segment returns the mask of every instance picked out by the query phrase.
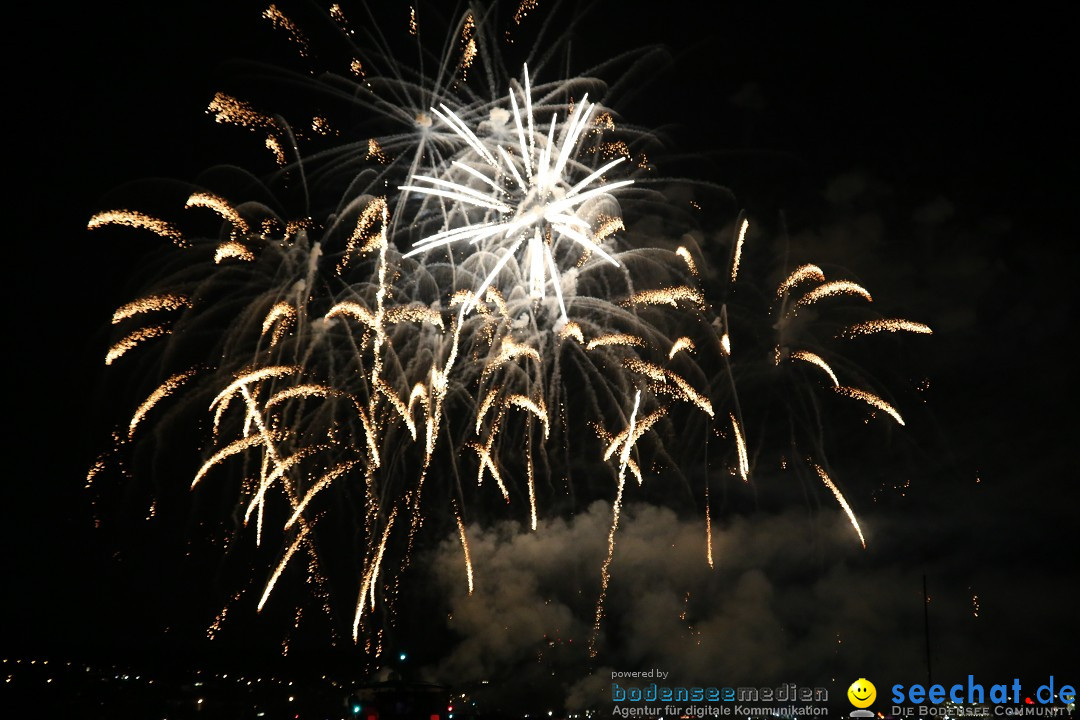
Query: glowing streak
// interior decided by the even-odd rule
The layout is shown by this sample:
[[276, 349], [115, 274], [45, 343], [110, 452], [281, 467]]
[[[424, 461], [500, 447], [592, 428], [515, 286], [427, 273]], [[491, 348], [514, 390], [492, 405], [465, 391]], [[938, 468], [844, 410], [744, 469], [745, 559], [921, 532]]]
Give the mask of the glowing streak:
[[268, 379], [280, 377], [290, 374], [301, 372], [302, 368], [298, 366], [269, 366], [241, 374], [212, 400], [209, 407], [211, 411], [221, 402], [229, 400], [246, 385]]
[[667, 409], [662, 407], [642, 418], [637, 419], [633, 426], [612, 437], [608, 438], [608, 444], [602, 457], [606, 462], [620, 449], [625, 450], [628, 446], [632, 446], [661, 419], [667, 415]]
[[603, 616], [603, 606], [610, 580], [610, 567], [613, 557], [615, 546], [615, 538], [620, 518], [622, 501], [625, 487], [625, 473], [636, 432], [635, 426], [637, 413], [640, 403], [641, 393], [639, 389], [635, 395], [634, 404], [626, 434], [627, 440], [622, 445], [623, 449], [620, 455], [620, 467], [618, 477], [618, 487], [616, 497], [613, 504], [613, 517], [608, 536], [607, 547], [607, 553], [601, 571], [601, 591], [598, 599], [593, 629], [590, 639], [590, 655], [595, 657], [597, 652], [596, 645]]
[[299, 52], [302, 57], [307, 57], [309, 50], [308, 41], [297, 25], [280, 11], [273, 3], [267, 9], [263, 11], [262, 17], [270, 21], [276, 29], [283, 30], [288, 34], [290, 39], [299, 46]]
[[824, 469], [817, 465], [813, 464], [815, 470], [823, 482], [831, 491], [846, 514], [849, 520], [856, 532], [864, 549], [866, 548], [866, 543], [862, 532], [856, 517], [845, 497], [839, 489], [833, 482]]
[[687, 248], [680, 246], [675, 251], [678, 256], [683, 259], [689, 270], [695, 277], [699, 276], [698, 270], [691, 254]]
[[835, 387], [836, 392], [851, 398], [863, 401], [869, 405], [890, 415], [901, 426], [906, 425], [898, 411], [890, 404], [883, 399], [871, 393], [855, 388], [843, 386]]
[[394, 509], [388, 518], [380, 541], [377, 547], [375, 560], [369, 566], [363, 577], [355, 614], [353, 626], [353, 638], [356, 643], [359, 638], [359, 627], [365, 605], [365, 598], [370, 595], [372, 610], [374, 606], [374, 600], [376, 584], [379, 570], [388, 539], [396, 517], [396, 509]]
[[624, 306], [643, 305], [668, 305], [676, 308], [679, 301], [686, 301], [698, 306], [704, 306], [704, 296], [698, 291], [688, 286], [677, 286], [675, 287], [647, 290], [635, 293], [622, 303]]
[[261, 435], [257, 434], [253, 434], [239, 439], [227, 445], [219, 450], [210, 457], [197, 472], [192, 482], [190, 487], [194, 488], [212, 468], [229, 457], [236, 455], [262, 443], [263, 439]]
[[169, 240], [179, 247], [186, 247], [190, 244], [184, 239], [180, 231], [167, 222], [136, 211], [124, 210], [113, 210], [95, 214], [88, 222], [87, 228], [91, 230], [110, 225], [117, 225], [147, 230], [159, 236]]
[[844, 330], [841, 335], [848, 338], [882, 332], [910, 332], [920, 334], [932, 334], [931, 328], [926, 325], [905, 319], [878, 319], [856, 324]]
[[269, 411], [275, 406], [288, 400], [303, 397], [329, 397], [338, 393], [335, 390], [326, 386], [313, 384], [302, 384], [285, 389], [273, 394], [264, 405], [264, 410]]
[[297, 522], [308, 505], [315, 495], [330, 485], [335, 480], [343, 475], [359, 462], [355, 460], [351, 460], [340, 464], [324, 475], [309, 489], [303, 498], [296, 506], [292, 515], [284, 525], [284, 529], [288, 530]]
[[355, 302], [350, 301], [346, 301], [337, 304], [330, 309], [325, 316], [327, 320], [343, 316], [348, 316], [357, 320], [368, 327], [374, 327], [375, 323], [375, 316], [366, 308]]
[[[378, 248], [383, 248], [385, 243], [384, 236], [387, 214], [386, 197], [380, 197], [372, 200], [364, 208], [348, 241], [344, 252], [336, 270], [339, 275], [344, 271], [354, 254], [364, 254]], [[379, 220], [383, 221], [378, 230], [374, 229], [375, 223]]]
[[791, 353], [790, 358], [810, 363], [822, 369], [829, 377], [832, 381], [835, 387], [839, 387], [839, 383], [836, 375], [826, 361], [819, 356], [811, 352], [800, 350]]
[[789, 292], [792, 288], [801, 283], [810, 280], [821, 282], [825, 282], [825, 277], [822, 271], [818, 266], [811, 264], [806, 264], [797, 268], [783, 281], [779, 285], [776, 293], [778, 298]]
[[576, 322], [570, 321], [565, 324], [559, 332], [560, 339], [574, 338], [581, 344], [585, 343], [581, 327]]
[[185, 205], [186, 208], [199, 207], [211, 210], [230, 223], [233, 227], [232, 236], [235, 240], [237, 234], [247, 235], [251, 232], [248, 224], [226, 200], [210, 193], [194, 193], [188, 199]]
[[602, 347], [615, 345], [624, 346], [644, 347], [645, 344], [643, 339], [633, 335], [618, 333], [613, 333], [594, 338], [587, 343], [586, 349], [591, 350], [597, 347]]
[[742, 430], [734, 414], [729, 414], [735, 436], [738, 459], [738, 468], [740, 476], [744, 481], [748, 481], [749, 471], [749, 462], [747, 450]]
[[735, 248], [731, 272], [731, 280], [734, 284], [737, 278], [745, 236], [750, 222], [745, 218], [741, 224]]
[[695, 345], [690, 338], [684, 336], [678, 338], [673, 344], [670, 350], [669, 349], [668, 360], [673, 359], [675, 355], [682, 351], [693, 352], [695, 349]]
[[466, 534], [466, 530], [460, 515], [455, 512], [455, 518], [457, 523], [465, 561], [468, 585], [468, 594], [472, 595], [474, 587], [473, 573], [473, 569], [470, 557], [470, 553]]
[[192, 369], [171, 376], [148, 396], [146, 400], [139, 406], [129, 422], [129, 430], [128, 435], [129, 439], [133, 437], [136, 427], [151, 409], [159, 402], [172, 394], [189, 379], [196, 374], [196, 370]]
[[281, 339], [285, 337], [295, 323], [297, 314], [295, 309], [287, 302], [282, 301], [273, 306], [265, 318], [262, 325], [262, 334], [264, 335], [273, 328], [273, 333], [271, 337], [271, 347], [277, 344]]
[[724, 355], [731, 357], [731, 347], [730, 338], [727, 332], [724, 332], [720, 338], [720, 342]]
[[506, 400], [507, 406], [515, 406], [522, 409], [538, 418], [542, 425], [543, 429], [544, 439], [547, 440], [549, 433], [549, 423], [546, 409], [543, 405], [542, 401], [538, 402], [526, 396], [517, 394], [509, 396]]
[[843, 295], [854, 295], [861, 296], [869, 302], [873, 299], [869, 292], [861, 286], [853, 282], [847, 281], [831, 281], [819, 286], [802, 297], [796, 304], [796, 308], [807, 306], [825, 298]]
[[138, 329], [132, 332], [113, 345], [107, 352], [105, 360], [105, 365], [110, 365], [116, 360], [146, 340], [155, 338], [170, 334], [171, 330], [165, 325], [158, 325]]
[[219, 264], [223, 261], [229, 259], [235, 259], [247, 262], [253, 262], [255, 258], [254, 254], [242, 243], [235, 241], [228, 241], [220, 244], [216, 250], [214, 260], [215, 264]]
[[257, 611], [261, 612], [283, 570], [304, 539], [307, 533], [307, 528], [303, 528], [298, 534], [283, 556], [267, 584], [263, 594], [257, 606]]
[[417, 437], [417, 430], [413, 419], [409, 410], [409, 406], [399, 398], [393, 388], [389, 386], [382, 377], [374, 377], [373, 383], [378, 393], [389, 401], [390, 405], [398, 414], [406, 425], [414, 441]]
[[713, 545], [711, 515], [708, 487], [706, 484], [705, 495], [706, 534], [707, 544], [706, 543], [707, 556], [707, 562], [711, 570], [714, 568]]
[[[286, 473], [304, 458], [311, 455], [320, 448], [303, 448], [293, 455], [281, 460], [274, 458], [274, 469], [262, 477], [259, 488], [250, 501], [244, 515], [244, 524], [248, 522], [253, 511], [257, 508], [261, 508], [265, 502], [266, 492], [276, 480], [284, 478]], [[260, 433], [268, 446], [271, 441], [265, 433], [265, 429], [260, 427]]]
[[149, 296], [133, 301], [122, 306], [115, 311], [112, 318], [112, 323], [115, 324], [139, 314], [162, 311], [170, 311], [182, 308], [191, 308], [192, 302], [184, 295], [169, 294]]
[[427, 323], [442, 328], [444, 327], [442, 316], [438, 311], [424, 305], [410, 305], [393, 308], [387, 311], [385, 316], [387, 324], [393, 324], [405, 322]]
[[207, 108], [207, 113], [213, 114], [215, 122], [222, 124], [231, 124], [250, 129], [262, 128], [275, 129], [277, 125], [274, 119], [253, 109], [250, 104], [223, 93], [217, 92]]
[[475, 431], [478, 435], [480, 432], [483, 420], [493, 404], [498, 395], [499, 391], [498, 389], [493, 389], [485, 397], [481, 404], [476, 416]]
[[508, 337], [504, 337], [500, 346], [500, 351], [497, 357], [491, 361], [482, 374], [485, 376], [496, 370], [504, 364], [520, 357], [525, 357], [534, 361], [538, 364], [542, 363], [539, 352], [534, 348], [528, 345], [517, 343]]
[[667, 392], [673, 396], [691, 403], [710, 416], [714, 416], [714, 411], [710, 400], [695, 389], [681, 376], [674, 372], [637, 358], [623, 358], [623, 365], [628, 369], [649, 378], [658, 384], [657, 389]]

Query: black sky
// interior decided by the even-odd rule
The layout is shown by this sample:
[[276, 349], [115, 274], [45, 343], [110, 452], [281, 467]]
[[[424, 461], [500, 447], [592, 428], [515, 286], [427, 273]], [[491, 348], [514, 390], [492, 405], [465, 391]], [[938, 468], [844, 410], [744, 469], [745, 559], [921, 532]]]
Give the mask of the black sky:
[[[1076, 595], [1076, 500], [1073, 324], [1076, 241], [1075, 63], [1064, 21], [1035, 6], [1015, 11], [935, 9], [843, 3], [828, 7], [714, 3], [707, 10], [600, 3], [582, 23], [574, 45], [584, 65], [625, 48], [657, 42], [668, 47], [673, 60], [621, 113], [630, 120], [659, 127], [675, 153], [691, 154], [753, 212], [786, 213], [794, 233], [817, 233], [826, 245], [852, 227], [873, 228], [874, 238], [848, 265], [871, 278], [893, 305], [938, 331], [921, 361], [934, 383], [920, 437], [926, 476], [941, 486], [923, 489], [907, 523], [899, 512], [882, 525], [930, 527], [930, 537], [897, 577], [916, 577], [919, 563], [977, 577], [993, 630], [1006, 643], [1025, 643], [1010, 672], [1059, 667], [1075, 674], [1067, 597]], [[8, 26], [8, 218], [8, 275], [14, 282], [8, 305], [7, 480], [5, 484], [3, 652], [119, 656], [196, 646], [182, 635], [199, 626], [179, 610], [175, 594], [194, 571], [154, 567], [152, 547], [126, 565], [113, 560], [114, 538], [95, 533], [89, 499], [81, 490], [86, 469], [108, 436], [101, 422], [109, 314], [134, 291], [145, 238], [116, 246], [86, 232], [86, 221], [121, 185], [154, 176], [190, 180], [229, 150], [239, 135], [215, 126], [202, 109], [227, 75], [221, 63], [274, 49], [284, 57], [292, 51], [259, 20], [257, 4], [197, 2], [169, 5], [120, 2], [78, 7], [59, 16], [25, 8]], [[985, 639], [975, 625], [957, 634], [952, 664], [959, 672]], [[941, 220], [924, 221], [941, 207], [949, 208]]]

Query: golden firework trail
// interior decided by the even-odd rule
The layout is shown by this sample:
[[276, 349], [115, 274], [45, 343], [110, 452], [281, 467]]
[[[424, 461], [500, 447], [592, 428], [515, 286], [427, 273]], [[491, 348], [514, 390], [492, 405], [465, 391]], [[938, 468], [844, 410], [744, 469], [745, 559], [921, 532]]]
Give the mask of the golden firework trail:
[[838, 388], [840, 385], [837, 377], [827, 362], [817, 354], [803, 350], [791, 352], [790, 357], [795, 360], [800, 360], [815, 365], [824, 371], [829, 377], [832, 382], [834, 387]]
[[862, 401], [874, 408], [882, 411], [891, 416], [901, 426], [906, 424], [897, 410], [890, 404], [881, 398], [869, 392], [855, 388], [843, 386], [839, 386], [833, 389], [838, 393], [845, 396]]
[[745, 218], [741, 224], [735, 247], [731, 271], [731, 282], [734, 283], [737, 279], [742, 253], [745, 236], [749, 226], [749, 221]]
[[639, 435], [635, 426], [642, 393], [639, 389], [635, 394], [634, 404], [630, 416], [628, 427], [625, 432], [625, 439], [621, 442], [622, 449], [620, 453], [617, 492], [613, 505], [613, 516], [607, 542], [607, 553], [601, 569], [601, 591], [597, 602], [593, 629], [590, 637], [589, 652], [592, 657], [597, 656], [597, 643], [603, 616], [604, 603], [610, 581], [610, 566], [613, 559], [615, 544], [615, 537], [619, 522], [625, 485], [625, 472], [630, 459], [630, 451]]
[[878, 319], [857, 324], [847, 328], [841, 333], [842, 337], [850, 338], [865, 335], [883, 332], [909, 332], [919, 334], [932, 334], [931, 328], [927, 325], [904, 319]]
[[171, 330], [165, 325], [157, 325], [138, 329], [132, 332], [113, 345], [107, 352], [105, 360], [105, 365], [110, 365], [128, 352], [147, 340], [170, 334]]
[[857, 534], [861, 544], [864, 549], [866, 548], [866, 542], [856, 517], [845, 497], [823, 468], [816, 464], [812, 464], [815, 470], [822, 481], [833, 494], [844, 511]]
[[112, 323], [117, 324], [124, 320], [143, 313], [170, 311], [193, 307], [190, 299], [183, 295], [168, 293], [166, 294], [152, 295], [133, 301], [122, 306], [115, 311], [112, 318]]
[[147, 230], [169, 240], [178, 247], [187, 247], [188, 243], [178, 229], [166, 221], [138, 212], [127, 210], [113, 210], [95, 214], [90, 220], [87, 227], [91, 230], [111, 225], [118, 225]]
[[171, 376], [155, 390], [150, 395], [136, 410], [129, 423], [128, 439], [133, 437], [137, 426], [157, 403], [176, 392], [188, 380], [196, 374], [196, 370], [192, 369]]

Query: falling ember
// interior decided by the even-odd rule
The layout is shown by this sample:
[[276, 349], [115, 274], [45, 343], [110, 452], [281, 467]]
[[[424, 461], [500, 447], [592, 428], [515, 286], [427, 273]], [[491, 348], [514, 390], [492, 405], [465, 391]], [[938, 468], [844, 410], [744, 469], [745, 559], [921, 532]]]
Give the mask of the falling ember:
[[521, 0], [521, 1], [513, 17], [514, 24], [520, 25], [521, 23], [528, 14], [538, 6], [538, 0]]
[[689, 270], [693, 276], [697, 277], [699, 276], [699, 272], [691, 254], [687, 248], [680, 246], [675, 251], [678, 256], [683, 259]]
[[138, 408], [130, 420], [128, 435], [129, 439], [134, 435], [136, 427], [153, 407], [163, 399], [171, 395], [197, 373], [194, 369], [172, 375], [151, 394]]
[[261, 612], [283, 570], [304, 539], [307, 531], [305, 529], [298, 533], [293, 542], [286, 551], [267, 584], [262, 596], [257, 605], [257, 611]]
[[211, 193], [194, 193], [187, 200], [185, 207], [190, 208], [196, 207], [210, 209], [219, 215], [233, 226], [233, 239], [239, 234], [248, 235], [251, 231], [247, 223], [234, 207], [222, 198]]
[[342, 463], [318, 480], [307, 492], [303, 498], [296, 506], [292, 515], [284, 526], [284, 530], [289, 530], [301, 517], [304, 511], [315, 495], [328, 487], [336, 480], [344, 475], [350, 470], [357, 465], [358, 461], [353, 461]]
[[735, 247], [731, 271], [731, 282], [734, 283], [736, 281], [740, 264], [743, 246], [747, 230], [749, 226], [749, 220], [743, 219], [738, 235]]
[[800, 350], [790, 353], [791, 359], [799, 360], [813, 364], [823, 370], [830, 378], [835, 388], [839, 388], [839, 383], [836, 375], [826, 361], [816, 354], [808, 351]]
[[831, 281], [819, 286], [802, 297], [796, 304], [796, 308], [805, 307], [825, 298], [843, 295], [853, 295], [860, 296], [869, 301], [873, 301], [870, 293], [860, 285], [849, 281]]
[[110, 365], [116, 360], [146, 340], [155, 338], [170, 334], [171, 330], [166, 325], [158, 325], [138, 329], [126, 336], [111, 347], [106, 354], [105, 364]]
[[866, 543], [862, 532], [856, 517], [846, 499], [839, 489], [833, 482], [825, 470], [816, 464], [812, 464], [815, 470], [825, 485], [834, 495], [856, 532], [864, 549], [866, 548]]
[[706, 483], [705, 496], [706, 530], [706, 539], [707, 561], [710, 569], [714, 569], [713, 541], [710, 502], [709, 499], [708, 485]]
[[463, 551], [466, 569], [468, 586], [468, 594], [472, 596], [474, 588], [473, 569], [470, 557], [470, 553], [464, 524], [459, 514], [455, 514], [456, 519]]
[[848, 338], [882, 332], [908, 332], [920, 334], [932, 334], [932, 329], [927, 325], [903, 319], [878, 319], [854, 325], [842, 331], [841, 336]]
[[283, 30], [289, 35], [290, 40], [299, 45], [299, 51], [301, 56], [306, 57], [309, 53], [309, 46], [308, 41], [298, 26], [290, 19], [286, 16], [272, 3], [267, 9], [263, 11], [262, 17], [270, 21], [276, 29]]
[[368, 140], [368, 147], [365, 159], [372, 160], [384, 165], [389, 163], [390, 159], [379, 144], [376, 139], [372, 138]]
[[277, 129], [277, 124], [273, 118], [254, 110], [251, 104], [221, 92], [217, 92], [207, 108], [207, 113], [212, 114], [216, 123], [222, 124], [230, 124], [249, 129]]
[[274, 134], [268, 134], [265, 141], [265, 147], [274, 154], [275, 161], [279, 167], [284, 167], [287, 161], [286, 155], [283, 147], [279, 139]]
[[806, 264], [797, 268], [778, 286], [776, 294], [778, 298], [782, 297], [796, 286], [807, 281], [825, 282], [825, 277], [822, 271], [818, 266], [811, 264]]
[[581, 344], [585, 344], [583, 333], [580, 326], [575, 322], [572, 321], [565, 324], [559, 333], [560, 339], [574, 338]]
[[[338, 276], [345, 270], [351, 260], [352, 255], [356, 253], [361, 254], [369, 253], [379, 247], [383, 240], [382, 236], [385, 224], [382, 220], [387, 211], [386, 198], [376, 198], [367, 205], [361, 214], [349, 239], [344, 253], [337, 267]], [[376, 222], [381, 223], [377, 228]]]
[[734, 414], [729, 414], [735, 436], [738, 459], [738, 468], [740, 476], [744, 481], [748, 481], [749, 473], [749, 460], [746, 446], [741, 428]]
[[902, 426], [905, 424], [903, 419], [895, 408], [883, 399], [871, 393], [855, 388], [843, 386], [839, 386], [834, 388], [836, 392], [845, 396], [862, 401], [869, 405], [890, 415], [896, 422]]
[[677, 307], [679, 301], [685, 301], [697, 306], [704, 306], [704, 298], [700, 291], [688, 286], [678, 286], [674, 287], [642, 291], [635, 293], [622, 303], [626, 306], [645, 305], [668, 305], [672, 307]]
[[597, 337], [589, 341], [586, 345], [586, 350], [592, 350], [598, 347], [612, 346], [616, 345], [638, 347], [643, 347], [645, 344], [642, 338], [636, 336], [623, 333], [614, 333]]
[[133, 301], [122, 306], [115, 311], [112, 318], [112, 323], [117, 324], [124, 320], [139, 314], [163, 311], [171, 311], [183, 308], [189, 308], [193, 305], [188, 298], [182, 295], [172, 294], [163, 294], [159, 295], [153, 295]]
[[179, 247], [187, 247], [188, 243], [177, 229], [167, 222], [139, 212], [124, 210], [113, 210], [95, 214], [88, 223], [87, 227], [91, 230], [110, 225], [118, 225], [147, 230], [169, 240]]
[[263, 336], [272, 330], [271, 341], [271, 348], [275, 345], [289, 333], [296, 321], [297, 314], [295, 309], [290, 303], [282, 301], [274, 305], [263, 320], [262, 331]]
[[216, 248], [214, 259], [215, 264], [220, 264], [226, 260], [233, 259], [246, 262], [254, 262], [255, 256], [246, 246], [239, 242], [234, 241], [230, 241], [221, 244]]
[[620, 465], [617, 494], [613, 504], [613, 516], [607, 542], [607, 554], [601, 569], [601, 590], [597, 603], [594, 623], [589, 645], [589, 655], [594, 658], [597, 654], [597, 642], [603, 615], [604, 602], [610, 580], [610, 567], [613, 557], [615, 546], [615, 537], [618, 527], [621, 510], [623, 494], [625, 487], [625, 473], [630, 456], [630, 451], [636, 438], [636, 430], [635, 425], [642, 392], [638, 390], [635, 395], [634, 404], [619, 459]]
[[693, 342], [690, 338], [684, 336], [679, 338], [673, 343], [668, 355], [669, 360], [681, 351], [685, 351], [691, 353], [695, 350], [695, 346]]
[[461, 34], [461, 64], [462, 78], [467, 80], [467, 72], [476, 56], [477, 52], [477, 44], [474, 37], [475, 29], [475, 22], [472, 13], [470, 12], [466, 15]]

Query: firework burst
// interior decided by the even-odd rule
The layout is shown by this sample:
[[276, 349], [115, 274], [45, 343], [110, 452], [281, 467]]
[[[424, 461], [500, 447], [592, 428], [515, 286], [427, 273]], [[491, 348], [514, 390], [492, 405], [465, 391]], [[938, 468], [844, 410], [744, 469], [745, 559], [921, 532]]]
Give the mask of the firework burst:
[[[675, 479], [653, 495], [679, 495], [704, 508], [702, 558], [714, 567], [709, 486], [679, 467], [708, 434], [724, 435], [732, 474], [749, 483], [754, 470], [753, 431], [744, 418], [738, 388], [746, 372], [727, 317], [749, 244], [748, 223], [740, 221], [727, 283], [706, 288], [707, 260], [642, 153], [648, 134], [616, 121], [603, 83], [587, 75], [533, 83], [555, 65], [551, 51], [528, 59], [518, 74], [505, 71], [496, 39], [504, 36], [493, 10], [464, 12], [440, 55], [429, 56], [421, 41], [418, 68], [398, 61], [378, 24], [354, 22], [335, 4], [329, 14], [348, 47], [343, 67], [302, 82], [362, 113], [361, 131], [347, 138], [327, 114], [293, 123], [246, 100], [218, 93], [207, 108], [216, 121], [263, 135], [276, 169], [263, 184], [242, 176], [248, 194], [237, 193], [228, 172], [187, 193], [168, 220], [125, 208], [101, 211], [88, 222], [94, 233], [148, 233], [168, 241], [174, 257], [142, 296], [118, 308], [112, 319], [118, 337], [105, 356], [108, 365], [153, 367], [160, 374], [140, 392], [112, 451], [95, 463], [88, 482], [138, 446], [155, 442], [146, 428], [166, 416], [206, 428], [201, 460], [190, 481], [192, 493], [227, 486], [237, 509], [227, 544], [274, 549], [264, 578], [250, 593], [258, 611], [271, 606], [291, 577], [305, 575], [325, 613], [373, 657], [382, 655], [404, 574], [423, 539], [452, 535], [461, 547], [461, 581], [472, 589], [476, 573], [469, 547], [470, 525], [510, 516], [535, 532], [540, 516], [572, 513], [597, 497], [610, 501], [612, 512], [590, 646], [597, 651], [622, 508], [632, 491], [649, 492], [659, 478]], [[782, 280], [769, 319], [776, 331], [771, 366], [805, 365], [824, 378], [833, 393], [904, 423], [889, 401], [863, 386], [845, 385], [828, 352], [803, 338], [812, 315], [835, 297], [870, 302], [867, 290], [804, 264]], [[854, 324], [833, 336], [844, 339], [885, 332], [930, 332], [911, 321], [878, 318]], [[273, 5], [264, 16], [306, 60], [313, 54], [308, 34]], [[863, 538], [854, 512], [819, 458], [810, 463]], [[425, 22], [415, 8], [397, 29], [419, 38]], [[363, 539], [351, 553], [341, 553], [342, 537]]]

